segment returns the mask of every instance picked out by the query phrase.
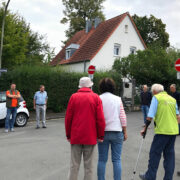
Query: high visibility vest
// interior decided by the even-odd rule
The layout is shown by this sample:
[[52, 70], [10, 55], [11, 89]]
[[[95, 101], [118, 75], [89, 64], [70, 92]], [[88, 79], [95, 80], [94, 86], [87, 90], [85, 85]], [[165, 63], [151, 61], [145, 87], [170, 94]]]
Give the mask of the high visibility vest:
[[[6, 106], [7, 108], [11, 108], [12, 106], [12, 99], [14, 98], [8, 98], [10, 97], [6, 96]], [[19, 107], [19, 97], [17, 100], [17, 107]], [[12, 90], [9, 90], [10, 94], [13, 95], [13, 94]], [[16, 91], [15, 89], [15, 95], [19, 94], [18, 93], [17, 89]]]
[[176, 115], [176, 101], [173, 97], [169, 96], [166, 92], [162, 92], [154, 96], [157, 98], [158, 102], [157, 112], [155, 118], [155, 132], [156, 134], [171, 135], [175, 135], [179, 134], [179, 130], [178, 123]]

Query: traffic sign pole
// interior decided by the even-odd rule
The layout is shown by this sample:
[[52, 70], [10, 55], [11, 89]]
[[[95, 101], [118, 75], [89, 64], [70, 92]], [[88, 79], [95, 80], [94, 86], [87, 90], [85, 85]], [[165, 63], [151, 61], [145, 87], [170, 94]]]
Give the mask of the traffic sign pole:
[[[95, 66], [91, 65], [90, 65], [88, 69], [88, 73], [89, 77], [91, 80], [92, 81], [93, 81], [95, 70]], [[92, 89], [92, 88], [91, 87], [91, 89]]]

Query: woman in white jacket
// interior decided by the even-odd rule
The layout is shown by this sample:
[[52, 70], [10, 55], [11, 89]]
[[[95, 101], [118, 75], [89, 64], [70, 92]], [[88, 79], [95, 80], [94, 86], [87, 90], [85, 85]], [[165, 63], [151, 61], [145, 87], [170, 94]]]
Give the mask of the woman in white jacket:
[[111, 145], [112, 159], [113, 166], [114, 180], [121, 180], [121, 154], [123, 142], [127, 139], [127, 134], [126, 129], [127, 123], [126, 116], [122, 102], [121, 98], [113, 94], [115, 90], [115, 83], [112, 79], [108, 78], [105, 78], [101, 80], [99, 85], [99, 89], [101, 93], [100, 97], [102, 101], [105, 120], [106, 121], [105, 134], [104, 140], [103, 143], [99, 142], [98, 145], [98, 152], [99, 156], [98, 163], [98, 180], [105, 180], [105, 170], [108, 157], [109, 146]]

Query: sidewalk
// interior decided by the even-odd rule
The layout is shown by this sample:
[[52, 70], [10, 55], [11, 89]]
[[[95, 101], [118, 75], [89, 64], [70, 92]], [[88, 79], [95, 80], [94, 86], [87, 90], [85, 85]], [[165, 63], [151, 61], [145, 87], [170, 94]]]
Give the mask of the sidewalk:
[[[47, 111], [46, 116], [46, 120], [57, 119], [66, 117], [65, 116], [65, 112], [59, 113], [55, 113], [51, 111]], [[29, 121], [35, 121], [36, 119], [36, 112], [35, 111], [31, 111], [30, 113], [29, 111], [30, 115]]]

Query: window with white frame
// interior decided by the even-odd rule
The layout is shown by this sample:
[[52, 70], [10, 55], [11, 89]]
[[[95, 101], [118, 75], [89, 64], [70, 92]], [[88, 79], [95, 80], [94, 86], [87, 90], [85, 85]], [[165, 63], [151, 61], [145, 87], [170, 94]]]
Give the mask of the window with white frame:
[[66, 51], [66, 60], [70, 58], [71, 56], [71, 50], [69, 49], [67, 50]]
[[125, 33], [128, 33], [128, 25], [125, 25]]
[[135, 54], [136, 52], [136, 47], [130, 47], [130, 54]]
[[115, 45], [114, 43], [114, 56], [120, 56], [120, 51], [121, 45], [116, 43]]

